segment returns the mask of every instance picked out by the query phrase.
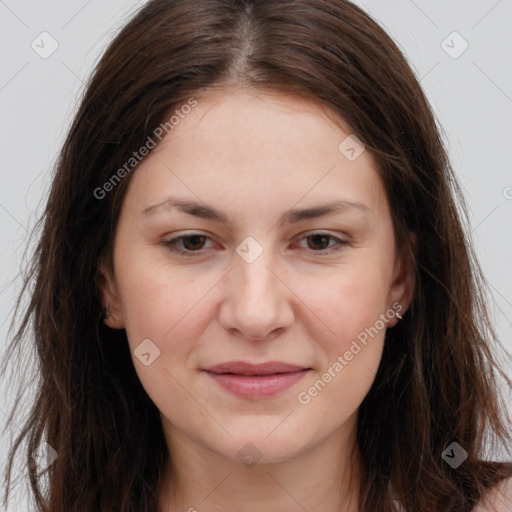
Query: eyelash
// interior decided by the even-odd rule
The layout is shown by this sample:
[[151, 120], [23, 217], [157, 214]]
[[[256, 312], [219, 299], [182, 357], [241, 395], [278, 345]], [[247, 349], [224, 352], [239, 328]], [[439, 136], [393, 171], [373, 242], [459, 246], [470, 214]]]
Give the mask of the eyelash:
[[[163, 245], [167, 247], [172, 251], [180, 255], [193, 256], [191, 257], [202, 255], [201, 250], [195, 251], [181, 249], [177, 247], [177, 242], [197, 236], [212, 240], [211, 238], [205, 235], [198, 233], [191, 233], [191, 234], [179, 236], [169, 240], [164, 241]], [[328, 233], [318, 231], [304, 236], [300, 239], [306, 239], [313, 236], [324, 236], [336, 241], [338, 246], [338, 247], [334, 249], [330, 248], [319, 251], [312, 251], [313, 253], [321, 255], [327, 255], [341, 251], [349, 242], [336, 237]]]

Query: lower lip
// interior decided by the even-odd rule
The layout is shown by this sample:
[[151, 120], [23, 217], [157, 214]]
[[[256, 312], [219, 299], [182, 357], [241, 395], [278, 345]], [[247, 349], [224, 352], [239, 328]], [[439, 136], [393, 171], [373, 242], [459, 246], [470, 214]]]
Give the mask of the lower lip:
[[228, 391], [242, 398], [261, 398], [273, 396], [284, 391], [292, 386], [302, 378], [309, 370], [302, 370], [293, 372], [277, 374], [257, 376], [247, 376], [231, 374], [218, 374], [207, 371], [205, 372], [222, 387]]

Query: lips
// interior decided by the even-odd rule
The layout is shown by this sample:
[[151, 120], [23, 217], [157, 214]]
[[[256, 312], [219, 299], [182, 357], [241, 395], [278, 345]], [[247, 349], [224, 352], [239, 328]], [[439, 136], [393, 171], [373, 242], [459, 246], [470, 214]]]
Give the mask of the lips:
[[206, 375], [211, 378], [224, 390], [243, 399], [260, 399], [274, 397], [281, 394], [303, 378], [312, 368], [281, 362], [272, 361], [260, 364], [253, 364], [241, 361], [236, 361], [216, 365], [203, 370]]
[[204, 370], [217, 374], [254, 375], [252, 376], [278, 374], [295, 372], [310, 369], [308, 366], [301, 366], [284, 362], [274, 361], [258, 364], [254, 364], [242, 361], [235, 361], [218, 364]]

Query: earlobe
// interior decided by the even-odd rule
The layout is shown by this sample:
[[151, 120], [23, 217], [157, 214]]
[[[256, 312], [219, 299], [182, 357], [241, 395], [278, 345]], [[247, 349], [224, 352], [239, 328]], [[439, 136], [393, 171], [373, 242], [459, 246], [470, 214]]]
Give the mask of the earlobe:
[[102, 312], [102, 317], [104, 324], [113, 329], [120, 329], [124, 328], [124, 324], [120, 316], [116, 315], [116, 316], [111, 315], [107, 304]]
[[97, 275], [96, 282], [101, 300], [101, 310], [99, 314], [100, 318], [109, 328], [118, 329], [124, 328], [124, 319], [122, 313], [118, 292], [114, 278], [102, 263], [99, 267]]
[[[416, 243], [416, 237], [415, 233], [410, 233], [409, 238], [409, 245], [404, 247], [397, 262], [397, 269], [394, 276], [393, 282], [390, 289], [389, 304], [397, 314], [389, 326], [393, 326], [401, 320], [411, 303], [414, 295], [415, 285], [415, 265]], [[400, 310], [396, 309], [398, 303], [400, 306]]]

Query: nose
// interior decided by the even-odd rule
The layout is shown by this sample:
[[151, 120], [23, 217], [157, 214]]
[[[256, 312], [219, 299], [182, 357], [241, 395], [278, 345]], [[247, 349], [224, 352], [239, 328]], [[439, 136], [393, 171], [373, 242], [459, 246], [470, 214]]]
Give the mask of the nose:
[[237, 336], [252, 340], [265, 340], [277, 336], [293, 323], [294, 318], [292, 302], [294, 294], [286, 284], [286, 276], [280, 274], [276, 267], [275, 263], [268, 251], [264, 251], [255, 261], [249, 263], [235, 254], [234, 268], [227, 275], [224, 284], [225, 293], [220, 312], [220, 321], [224, 328]]

